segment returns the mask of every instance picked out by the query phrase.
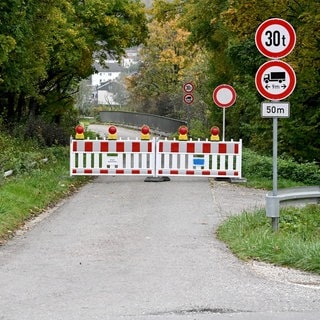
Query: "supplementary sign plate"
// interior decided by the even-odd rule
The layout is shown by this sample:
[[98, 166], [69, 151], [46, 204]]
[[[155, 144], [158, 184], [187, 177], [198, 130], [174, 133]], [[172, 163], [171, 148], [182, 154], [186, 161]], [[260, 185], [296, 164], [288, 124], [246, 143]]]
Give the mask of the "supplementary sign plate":
[[288, 118], [290, 115], [290, 103], [288, 102], [262, 102], [261, 107], [261, 116], [264, 118], [276, 118], [274, 117], [281, 118]]

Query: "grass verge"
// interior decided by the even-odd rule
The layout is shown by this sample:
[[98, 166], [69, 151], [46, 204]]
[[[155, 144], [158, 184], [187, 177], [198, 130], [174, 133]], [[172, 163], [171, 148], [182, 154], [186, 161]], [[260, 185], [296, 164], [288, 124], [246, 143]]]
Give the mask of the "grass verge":
[[239, 215], [230, 218], [219, 226], [217, 230], [217, 237], [226, 243], [232, 252], [241, 259], [246, 260], [252, 259], [275, 264], [281, 266], [291, 267], [315, 273], [320, 275], [320, 205], [309, 205], [301, 208], [293, 207], [281, 209], [280, 216], [280, 228], [278, 232], [273, 232], [271, 227], [269, 218], [266, 217], [264, 210], [251, 213], [245, 212]]
[[55, 156], [50, 157], [49, 161], [36, 168], [1, 181], [0, 194], [0, 244], [11, 237], [17, 229], [23, 225], [25, 221], [39, 214], [50, 207], [54, 205], [60, 200], [71, 194], [71, 193], [90, 179], [86, 177], [69, 177], [69, 157], [68, 148], [59, 148], [55, 150]]

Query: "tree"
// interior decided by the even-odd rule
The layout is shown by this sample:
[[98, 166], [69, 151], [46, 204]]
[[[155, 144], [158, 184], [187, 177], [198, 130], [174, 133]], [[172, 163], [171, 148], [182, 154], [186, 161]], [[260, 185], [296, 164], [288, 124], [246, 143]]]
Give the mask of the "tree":
[[131, 92], [131, 99], [142, 105], [142, 111], [167, 116], [180, 118], [185, 114], [181, 114], [182, 98], [182, 86], [188, 74], [188, 70], [196, 56], [197, 48], [188, 44], [189, 32], [179, 26], [179, 16], [174, 9], [177, 2], [168, 3], [162, 0], [154, 1], [152, 10], [149, 13], [151, 18], [148, 26], [150, 35], [140, 53], [142, 63], [139, 72], [128, 78], [128, 87]]
[[27, 1], [19, 0], [12, 1], [0, 1], [2, 16], [0, 23], [0, 40], [5, 50], [0, 56], [0, 97], [1, 101], [0, 114], [9, 123], [27, 116], [32, 117], [43, 115], [51, 121], [59, 122], [62, 116], [68, 113], [74, 107], [73, 94], [77, 91], [78, 83], [92, 74], [93, 54], [99, 51], [102, 60], [109, 53], [119, 58], [124, 52], [124, 48], [140, 44], [147, 35], [145, 11], [140, 1], [132, 0], [115, 0], [111, 1], [95, 0], [80, 1], [76, 0], [58, 0], [54, 1], [32, 0]]
[[[182, 15], [181, 23], [191, 32], [190, 41], [205, 47], [208, 51], [209, 74], [208, 79], [209, 89], [224, 82], [233, 85], [238, 93], [236, 105], [228, 110], [227, 125], [229, 137], [236, 138], [243, 138], [246, 145], [261, 152], [269, 152], [272, 146], [270, 133], [272, 129], [271, 122], [260, 117], [260, 103], [263, 99], [257, 92], [254, 83], [255, 74], [259, 66], [266, 60], [255, 47], [254, 39], [256, 28], [265, 20], [272, 17], [280, 17], [290, 22], [296, 30], [298, 38], [295, 50], [284, 60], [291, 64], [295, 70], [298, 80], [295, 92], [289, 97], [292, 107], [292, 113], [289, 119], [281, 120], [279, 131], [279, 151], [283, 154], [289, 154], [299, 160], [320, 160], [319, 144], [319, 125], [320, 121], [319, 98], [319, 20], [320, 4], [316, 1], [294, 1], [282, 0], [278, 1], [258, 0], [249, 1], [241, 0], [228, 1], [196, 0], [181, 1]], [[213, 108], [211, 114], [213, 119], [219, 116], [219, 110]]]

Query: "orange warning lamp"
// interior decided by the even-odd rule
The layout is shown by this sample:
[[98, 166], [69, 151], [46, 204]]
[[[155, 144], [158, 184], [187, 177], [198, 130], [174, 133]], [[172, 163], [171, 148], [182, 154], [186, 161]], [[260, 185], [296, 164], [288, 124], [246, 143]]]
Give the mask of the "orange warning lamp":
[[75, 130], [76, 132], [75, 139], [84, 139], [84, 126], [80, 124], [76, 126]]
[[180, 126], [179, 129], [179, 140], [188, 140], [188, 128], [185, 126]]
[[219, 136], [219, 132], [220, 132], [219, 128], [215, 126], [216, 127], [212, 127], [210, 131], [211, 131], [211, 135], [210, 140], [213, 141], [218, 141], [220, 140]]
[[114, 126], [110, 126], [108, 130], [108, 139], [111, 140], [116, 140], [117, 138], [117, 128]]
[[141, 140], [149, 140], [150, 138], [150, 130], [149, 126], [145, 125], [143, 125], [141, 129]]

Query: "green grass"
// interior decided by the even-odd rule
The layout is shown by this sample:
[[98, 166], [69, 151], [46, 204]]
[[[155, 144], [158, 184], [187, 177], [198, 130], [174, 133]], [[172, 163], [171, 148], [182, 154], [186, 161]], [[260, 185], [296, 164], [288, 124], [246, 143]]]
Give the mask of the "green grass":
[[264, 210], [251, 213], [245, 212], [239, 215], [230, 218], [219, 226], [217, 230], [217, 237], [228, 245], [231, 251], [241, 259], [246, 260], [252, 259], [272, 263], [278, 265], [291, 267], [320, 274], [320, 205], [309, 205], [302, 208], [292, 208], [281, 209], [280, 216], [280, 228], [278, 232], [273, 232], [270, 223], [270, 219], [266, 217]]
[[67, 148], [58, 148], [58, 152], [55, 150], [56, 155], [49, 158], [49, 161], [41, 166], [18, 175], [1, 180], [0, 193], [0, 243], [9, 237], [30, 218], [39, 214], [63, 198], [67, 196], [77, 188], [90, 179], [83, 177], [69, 177], [69, 156]]

